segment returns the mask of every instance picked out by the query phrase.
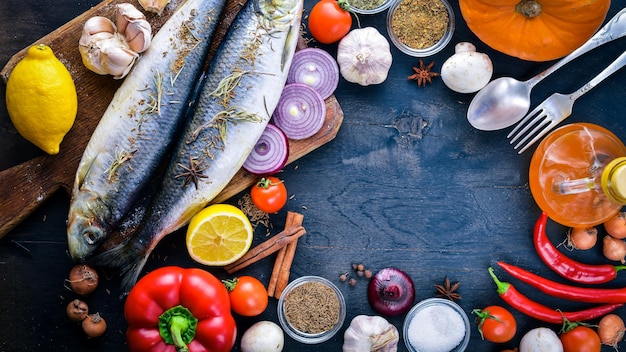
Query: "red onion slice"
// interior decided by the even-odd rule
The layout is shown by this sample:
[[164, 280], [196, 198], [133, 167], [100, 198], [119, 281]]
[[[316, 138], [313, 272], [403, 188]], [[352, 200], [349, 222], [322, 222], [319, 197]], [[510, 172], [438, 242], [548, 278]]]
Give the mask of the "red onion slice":
[[244, 169], [253, 174], [258, 175], [271, 175], [276, 173], [282, 169], [286, 164], [289, 156], [289, 146], [287, 138], [282, 130], [272, 124], [268, 124], [255, 146], [247, 158], [243, 165]]
[[339, 70], [337, 62], [329, 53], [322, 49], [316, 48], [306, 48], [296, 52], [293, 58], [288, 75], [287, 83], [302, 83], [312, 86], [320, 95], [324, 100], [331, 96], [337, 87], [339, 80]]
[[283, 90], [277, 106], [272, 117], [274, 124], [282, 130], [289, 139], [298, 140], [309, 138], [318, 132], [322, 127], [324, 123], [326, 115], [326, 106], [324, 101], [314, 88], [308, 85], [299, 83], [292, 83], [286, 85]]

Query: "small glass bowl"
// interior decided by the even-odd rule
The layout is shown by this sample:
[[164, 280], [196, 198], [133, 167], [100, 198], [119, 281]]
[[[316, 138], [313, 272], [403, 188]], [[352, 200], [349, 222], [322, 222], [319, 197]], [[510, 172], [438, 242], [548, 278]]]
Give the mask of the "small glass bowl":
[[359, 8], [356, 6], [351, 2], [350, 3], [350, 10], [358, 14], [365, 14], [363, 15], [376, 14], [382, 12], [390, 7], [394, 0], [383, 0], [381, 4], [378, 6], [374, 8], [370, 9], [363, 9]]
[[431, 299], [426, 299], [418, 303], [408, 312], [403, 325], [403, 336], [406, 347], [410, 352], [421, 352], [418, 348], [412, 345], [409, 338], [409, 326], [412, 319], [416, 316], [418, 312], [422, 311], [424, 308], [436, 306], [449, 307], [461, 316], [465, 329], [465, 335], [459, 344], [449, 352], [464, 352], [469, 343], [471, 331], [470, 330], [470, 322], [468, 317], [464, 310], [457, 304], [447, 299], [439, 298], [429, 298]]
[[416, 57], [425, 57], [433, 55], [441, 50], [451, 41], [455, 28], [455, 21], [454, 12], [451, 6], [447, 0], [440, 0], [446, 9], [448, 16], [448, 25], [446, 30], [438, 42], [431, 46], [426, 48], [413, 48], [408, 46], [401, 41], [394, 32], [392, 24], [392, 20], [395, 12], [403, 0], [394, 0], [394, 1], [389, 10], [387, 16], [387, 30], [390, 38], [393, 43], [399, 50], [408, 55]]
[[[316, 276], [304, 276], [295, 280], [288, 285], [283, 292], [280, 297], [277, 310], [280, 324], [285, 332], [296, 341], [307, 344], [316, 344], [326, 341], [334, 336], [341, 328], [344, 322], [346, 314], [346, 305], [344, 297], [340, 290], [331, 282], [324, 278]], [[284, 301], [295, 288], [303, 284], [309, 283], [314, 282], [323, 284], [331, 289], [335, 293], [339, 303], [339, 316], [338, 321], [333, 328], [327, 331], [315, 334], [307, 333], [298, 330], [290, 325], [285, 315], [284, 306]]]

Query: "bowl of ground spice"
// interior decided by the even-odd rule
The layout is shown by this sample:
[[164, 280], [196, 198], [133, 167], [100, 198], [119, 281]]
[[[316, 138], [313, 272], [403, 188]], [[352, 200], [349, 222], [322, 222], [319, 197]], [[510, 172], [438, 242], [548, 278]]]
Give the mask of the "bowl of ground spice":
[[334, 336], [341, 328], [345, 319], [346, 307], [343, 295], [339, 289], [327, 279], [316, 276], [304, 276], [295, 280], [288, 285], [281, 295], [278, 304], [278, 316], [280, 324], [288, 335], [297, 341], [308, 344], [315, 344], [323, 342]]
[[374, 14], [382, 12], [390, 7], [394, 0], [350, 0], [349, 2], [351, 11], [360, 14]]
[[410, 352], [463, 352], [467, 347], [470, 337], [470, 324], [468, 316], [460, 306], [454, 302], [443, 298], [431, 298], [422, 301], [417, 304], [408, 312], [403, 325], [403, 333], [405, 345]]
[[387, 14], [387, 30], [392, 43], [403, 53], [416, 57], [424, 57], [432, 55], [442, 50], [451, 41], [455, 26], [454, 11], [447, 0], [394, 0]]

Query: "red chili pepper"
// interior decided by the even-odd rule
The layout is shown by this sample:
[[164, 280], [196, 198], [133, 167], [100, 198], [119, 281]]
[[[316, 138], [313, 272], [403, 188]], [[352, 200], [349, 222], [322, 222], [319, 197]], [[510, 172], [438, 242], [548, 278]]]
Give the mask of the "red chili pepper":
[[626, 303], [626, 288], [598, 288], [578, 287], [564, 284], [553, 281], [535, 274], [516, 266], [502, 262], [497, 262], [503, 269], [514, 277], [538, 289], [542, 292], [557, 297], [580, 302], [593, 303]]
[[534, 228], [533, 239], [535, 248], [539, 256], [548, 267], [563, 277], [579, 283], [594, 284], [606, 283], [616, 278], [618, 271], [626, 268], [626, 266], [617, 266], [606, 264], [596, 265], [581, 263], [566, 256], [553, 245], [546, 234], [547, 215], [544, 211], [537, 221]]
[[130, 292], [124, 305], [124, 315], [128, 323], [127, 338], [129, 351], [201, 351], [224, 352], [232, 350], [236, 337], [236, 324], [232, 315], [228, 293], [221, 281], [207, 271], [195, 268], [186, 269], [175, 266], [168, 266], [154, 270], [139, 280]]
[[489, 273], [496, 284], [498, 293], [503, 300], [516, 309], [525, 314], [533, 318], [546, 322], [556, 324], [563, 324], [564, 318], [570, 321], [584, 321], [598, 318], [605, 315], [624, 304], [605, 304], [578, 311], [568, 312], [564, 312], [556, 310], [534, 301], [523, 295], [511, 284], [507, 282], [503, 282], [498, 279], [493, 272], [493, 268], [489, 267]]

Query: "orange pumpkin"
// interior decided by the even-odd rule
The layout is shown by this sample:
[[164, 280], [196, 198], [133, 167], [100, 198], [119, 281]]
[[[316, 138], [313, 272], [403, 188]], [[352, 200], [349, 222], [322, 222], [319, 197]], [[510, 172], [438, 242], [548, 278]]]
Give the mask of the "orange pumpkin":
[[610, 7], [610, 0], [459, 0], [462, 15], [472, 32], [482, 41], [494, 49], [512, 56], [531, 61], [546, 61], [560, 58], [572, 52], [592, 36], [602, 24]]

